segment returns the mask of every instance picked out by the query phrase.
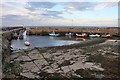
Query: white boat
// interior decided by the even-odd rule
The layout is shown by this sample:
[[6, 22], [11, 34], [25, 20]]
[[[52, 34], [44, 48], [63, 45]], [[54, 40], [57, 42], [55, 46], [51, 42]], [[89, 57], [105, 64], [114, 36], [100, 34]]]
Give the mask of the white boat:
[[94, 34], [88, 36], [91, 37], [99, 37], [101, 36], [97, 34], [93, 35]]
[[105, 35], [107, 34], [101, 36], [104, 38], [108, 38], [113, 37], [109, 34]]
[[27, 41], [25, 41], [24, 45], [25, 43], [25, 46], [30, 46], [30, 43]]
[[60, 36], [60, 34], [56, 34], [54, 31], [48, 35], [52, 37], [56, 37]]

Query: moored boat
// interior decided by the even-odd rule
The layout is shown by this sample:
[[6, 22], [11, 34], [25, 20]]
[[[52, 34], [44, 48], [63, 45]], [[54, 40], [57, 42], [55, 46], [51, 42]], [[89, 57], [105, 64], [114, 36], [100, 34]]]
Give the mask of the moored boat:
[[30, 43], [27, 41], [25, 41], [24, 45], [25, 43], [25, 46], [30, 46]]
[[23, 39], [24, 38], [23, 34], [19, 34], [18, 39]]
[[78, 40], [79, 39], [84, 39], [85, 40], [87, 36], [87, 34], [85, 33], [81, 33], [83, 34], [76, 34]]
[[109, 34], [105, 35], [102, 35], [103, 38], [108, 38], [113, 37]]
[[85, 33], [81, 33], [83, 34], [76, 34], [77, 37], [87, 37], [87, 34]]
[[96, 34], [95, 35], [93, 34], [88, 36], [91, 37], [100, 37], [100, 35]]
[[56, 37], [60, 36], [60, 34], [56, 34], [54, 31], [48, 35], [52, 37]]
[[75, 34], [71, 33], [66, 33], [65, 36], [73, 36]]

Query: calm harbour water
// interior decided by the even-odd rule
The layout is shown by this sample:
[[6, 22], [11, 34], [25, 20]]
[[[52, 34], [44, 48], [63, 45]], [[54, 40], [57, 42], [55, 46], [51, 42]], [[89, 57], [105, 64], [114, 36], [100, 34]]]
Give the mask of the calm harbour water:
[[[18, 39], [16, 40], [12, 40], [11, 43], [11, 48], [12, 46], [13, 50], [24, 49], [38, 47], [42, 48], [43, 47], [59, 46], [72, 44], [81, 42], [79, 41], [75, 41], [63, 40], [59, 40], [64, 37], [57, 37], [43, 36], [27, 36], [25, 35], [23, 40]], [[30, 42], [30, 46], [25, 46], [24, 43], [26, 40]]]

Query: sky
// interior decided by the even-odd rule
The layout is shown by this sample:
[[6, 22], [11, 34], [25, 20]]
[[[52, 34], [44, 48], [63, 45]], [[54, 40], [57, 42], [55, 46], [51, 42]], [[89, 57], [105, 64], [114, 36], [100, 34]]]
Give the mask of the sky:
[[17, 26], [21, 25], [28, 26], [118, 26], [118, 1], [120, 0], [91, 0], [60, 0], [62, 1], [52, 0], [31, 0], [3, 0], [1, 1], [0, 2], [0, 20], [1, 18], [0, 24], [3, 26]]

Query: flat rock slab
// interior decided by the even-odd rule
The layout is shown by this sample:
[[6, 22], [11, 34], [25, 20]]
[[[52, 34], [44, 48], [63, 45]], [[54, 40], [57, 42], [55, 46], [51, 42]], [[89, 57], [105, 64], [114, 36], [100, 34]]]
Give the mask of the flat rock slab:
[[[39, 50], [35, 49], [31, 50], [26, 54], [21, 55], [15, 54], [14, 54], [10, 57], [14, 59], [14, 61], [18, 61], [22, 62], [20, 64], [22, 70], [21, 71], [21, 75], [29, 78], [39, 78], [40, 76], [35, 74], [37, 74], [43, 72], [52, 73], [56, 73], [54, 72], [61, 73], [63, 75], [67, 75], [69, 73], [72, 75], [76, 75], [78, 78], [78, 76], [81, 77], [81, 75], [78, 75], [74, 72], [80, 69], [87, 69], [97, 71], [104, 71], [104, 70], [101, 66], [101, 64], [97, 65], [96, 66], [95, 62], [89, 62], [88, 59], [90, 57], [89, 55], [95, 55], [96, 53], [97, 52], [98, 55], [98, 53], [99, 53], [103, 54], [101, 53], [109, 53], [105, 51], [103, 50], [105, 49], [101, 49], [95, 50], [97, 51], [96, 52], [87, 52], [84, 54], [82, 53], [84, 53], [84, 49], [77, 48], [74, 48], [70, 49], [59, 49], [54, 51], [50, 51], [54, 49], [49, 50], [45, 49], [47, 51], [41, 51], [42, 49]], [[105, 43], [99, 44], [102, 45], [107, 44], [107, 42]], [[112, 52], [112, 54], [116, 54], [117, 53]], [[111, 48], [108, 49], [111, 50]]]

